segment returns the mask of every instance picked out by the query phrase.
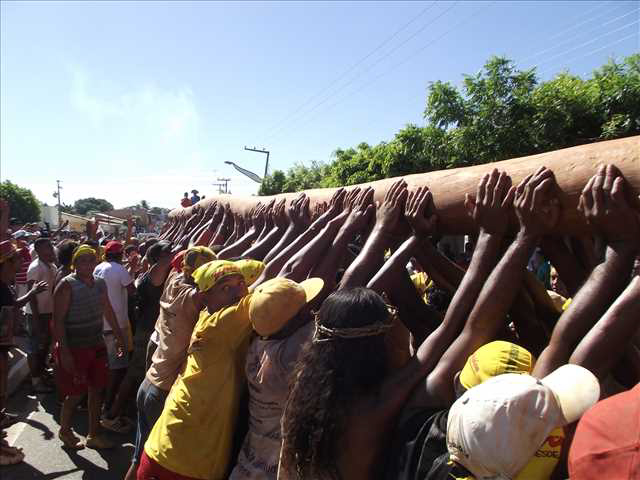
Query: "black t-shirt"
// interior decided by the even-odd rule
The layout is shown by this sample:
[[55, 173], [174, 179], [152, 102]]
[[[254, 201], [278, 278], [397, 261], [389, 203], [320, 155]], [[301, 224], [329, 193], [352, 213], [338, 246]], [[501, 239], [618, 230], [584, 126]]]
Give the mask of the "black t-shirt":
[[412, 412], [406, 412], [402, 417], [396, 429], [393, 439], [385, 476], [386, 480], [448, 480], [469, 478], [470, 474], [463, 468], [450, 461], [446, 443], [446, 436], [448, 409], [419, 409]]
[[12, 287], [0, 281], [0, 351], [5, 351], [13, 344], [13, 324], [15, 320], [15, 303], [16, 297], [15, 292]]
[[138, 327], [142, 329], [146, 332], [150, 332], [154, 329], [156, 321], [159, 315], [160, 307], [159, 303], [163, 290], [163, 285], [157, 286], [152, 284], [150, 271], [146, 271], [140, 278], [137, 289], [138, 303]]

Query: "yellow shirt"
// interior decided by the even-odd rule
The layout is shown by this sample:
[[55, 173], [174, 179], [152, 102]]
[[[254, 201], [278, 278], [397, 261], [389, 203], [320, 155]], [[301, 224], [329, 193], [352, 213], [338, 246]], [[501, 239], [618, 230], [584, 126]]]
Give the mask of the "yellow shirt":
[[243, 366], [252, 330], [248, 314], [251, 294], [235, 305], [210, 315], [206, 310], [202, 311], [193, 332], [186, 365], [182, 375], [178, 377], [166, 400], [163, 412], [153, 428], [145, 445], [145, 454], [168, 470], [181, 475], [202, 479], [212, 480], [223, 479], [228, 466], [240, 397], [244, 384]]
[[562, 427], [558, 427], [551, 432], [545, 441], [539, 448], [529, 462], [517, 476], [515, 480], [546, 480], [550, 478], [554, 471], [560, 459], [562, 449], [565, 439], [564, 431]]
[[427, 304], [427, 290], [433, 286], [433, 282], [428, 276], [425, 272], [418, 272], [410, 276], [412, 282], [425, 302]]

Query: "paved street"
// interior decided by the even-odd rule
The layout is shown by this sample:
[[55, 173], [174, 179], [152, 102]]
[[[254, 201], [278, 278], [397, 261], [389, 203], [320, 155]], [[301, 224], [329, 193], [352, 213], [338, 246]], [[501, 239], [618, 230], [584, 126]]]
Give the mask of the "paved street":
[[[9, 444], [23, 448], [26, 456], [24, 463], [14, 466], [0, 467], [0, 480], [52, 479], [79, 480], [121, 480], [128, 468], [133, 449], [134, 432], [126, 435], [108, 434], [111, 439], [123, 445], [112, 450], [98, 451], [86, 448], [79, 451], [65, 450], [57, 437], [59, 414], [60, 410], [54, 394], [37, 396], [30, 394], [29, 383], [24, 383], [18, 391], [10, 398], [8, 411], [22, 416], [26, 420], [8, 428]], [[87, 411], [78, 411], [74, 417], [74, 431], [83, 436], [87, 434]]]

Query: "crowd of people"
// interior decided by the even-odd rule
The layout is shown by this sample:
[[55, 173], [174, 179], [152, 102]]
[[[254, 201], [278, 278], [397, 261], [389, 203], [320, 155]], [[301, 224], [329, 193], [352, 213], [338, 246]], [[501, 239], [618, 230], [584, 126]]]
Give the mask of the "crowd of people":
[[[475, 195], [467, 195], [465, 206], [475, 228], [469, 232], [460, 261], [455, 262], [437, 246], [442, 234], [431, 191], [426, 187], [410, 189], [401, 178], [375, 203], [373, 187], [338, 189], [328, 203], [313, 204], [304, 192], [290, 202], [272, 200], [243, 215], [215, 202], [172, 217], [158, 237], [140, 243], [134, 238], [100, 238], [91, 227], [81, 239], [56, 241], [57, 232], [43, 232], [29, 244], [9, 226], [8, 204], [1, 202], [0, 285], [1, 326], [0, 337], [0, 428], [19, 420], [5, 411], [7, 356], [17, 324], [26, 321], [32, 388], [38, 395], [56, 391], [61, 403], [59, 439], [66, 449], [118, 447], [103, 432], [136, 430], [135, 449], [125, 480], [253, 479], [272, 480], [333, 479], [476, 479], [640, 479], [640, 210], [627, 181], [614, 165], [601, 166], [582, 191], [577, 211], [589, 228], [578, 237], [553, 235], [562, 214], [554, 173], [542, 166], [515, 186], [506, 172], [494, 170], [480, 178]], [[87, 402], [89, 426], [85, 439], [72, 429], [72, 419], [81, 403]], [[10, 446], [2, 439], [2, 465], [24, 461], [29, 449]]]

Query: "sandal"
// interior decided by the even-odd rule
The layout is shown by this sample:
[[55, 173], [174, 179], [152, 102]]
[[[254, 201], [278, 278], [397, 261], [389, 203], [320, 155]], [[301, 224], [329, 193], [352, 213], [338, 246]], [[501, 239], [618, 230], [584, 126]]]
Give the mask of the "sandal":
[[20, 463], [24, 460], [25, 456], [21, 448], [6, 446], [2, 445], [0, 448], [0, 466], [14, 465]]
[[85, 446], [80, 438], [75, 435], [72, 430], [65, 432], [64, 433], [61, 429], [58, 434], [58, 438], [63, 442], [63, 448], [66, 448], [74, 450], [82, 450]]
[[6, 413], [8, 412], [1, 412], [0, 415], [0, 430], [3, 429], [7, 428], [21, 420], [17, 415]]
[[100, 422], [102, 427], [113, 432], [122, 434], [129, 433], [131, 430], [133, 425], [122, 417], [118, 417], [111, 419], [103, 417]]
[[94, 437], [87, 437], [85, 444], [88, 448], [97, 449], [95, 450], [102, 449], [110, 449], [115, 447], [115, 444], [102, 436], [96, 436]]

